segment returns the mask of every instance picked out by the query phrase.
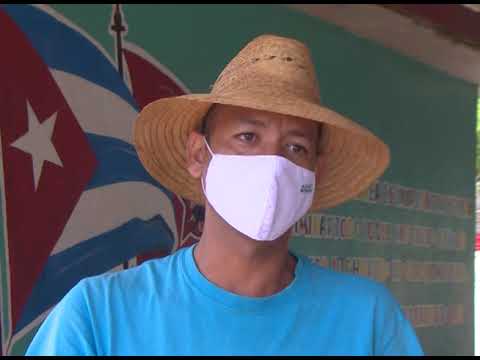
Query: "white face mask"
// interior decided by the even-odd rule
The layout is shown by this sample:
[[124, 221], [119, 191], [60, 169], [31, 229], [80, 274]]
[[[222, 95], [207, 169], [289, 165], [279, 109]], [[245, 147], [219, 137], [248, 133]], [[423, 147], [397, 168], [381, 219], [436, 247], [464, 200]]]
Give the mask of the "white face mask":
[[214, 154], [205, 139], [206, 145], [212, 156], [207, 171], [205, 188], [202, 177], [202, 186], [209, 203], [222, 218], [235, 229], [253, 239], [261, 241], [274, 240], [281, 236], [307, 212], [312, 203], [315, 184], [315, 173], [297, 165], [284, 157], [273, 155], [232, 155]]

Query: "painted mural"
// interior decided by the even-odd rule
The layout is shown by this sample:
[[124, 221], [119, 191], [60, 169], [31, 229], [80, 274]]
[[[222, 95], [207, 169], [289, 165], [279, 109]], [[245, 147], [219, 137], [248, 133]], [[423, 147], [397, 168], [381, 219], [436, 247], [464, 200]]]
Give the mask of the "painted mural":
[[150, 259], [162, 257], [198, 241], [202, 230], [203, 209], [162, 188], [143, 168], [132, 145], [133, 125], [139, 110], [157, 98], [206, 91], [235, 52], [255, 36], [270, 33], [297, 38], [310, 46], [324, 103], [370, 129], [390, 146], [392, 157], [391, 167], [360, 196], [335, 208], [305, 215], [295, 226], [290, 248], [324, 267], [374, 279], [390, 289], [412, 323], [427, 355], [468, 355], [473, 353], [473, 282], [475, 110], [478, 87], [453, 77], [284, 5], [250, 4], [130, 4], [122, 5], [98, 4], [0, 5], [0, 10], [0, 205], [0, 329], [2, 354], [23, 354], [36, 331], [51, 309], [79, 280], [89, 276], [131, 268]]
[[94, 39], [47, 6], [25, 5], [7, 5], [0, 7], [0, 41], [9, 46], [0, 58], [0, 107], [3, 111], [0, 121], [2, 159], [2, 198], [4, 258], [2, 262], [2, 319], [1, 323], [2, 353], [9, 354], [16, 342], [40, 324], [52, 307], [81, 279], [88, 276], [130, 267], [152, 258], [164, 256], [179, 248], [198, 241], [202, 224], [202, 209], [164, 189], [142, 167], [132, 144], [132, 125], [140, 109], [154, 99], [190, 92], [175, 75], [140, 47], [126, 41], [128, 26], [120, 5], [112, 6], [112, 22], [104, 31], [111, 33], [118, 57], [113, 60]]

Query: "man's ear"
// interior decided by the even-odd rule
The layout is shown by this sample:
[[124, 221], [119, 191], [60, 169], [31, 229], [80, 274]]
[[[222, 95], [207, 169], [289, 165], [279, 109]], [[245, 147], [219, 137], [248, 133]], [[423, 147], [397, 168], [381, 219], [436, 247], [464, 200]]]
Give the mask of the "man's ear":
[[187, 169], [193, 178], [199, 179], [208, 163], [210, 157], [207, 149], [205, 143], [204, 137], [205, 136], [194, 130], [193, 130], [187, 139], [186, 154]]

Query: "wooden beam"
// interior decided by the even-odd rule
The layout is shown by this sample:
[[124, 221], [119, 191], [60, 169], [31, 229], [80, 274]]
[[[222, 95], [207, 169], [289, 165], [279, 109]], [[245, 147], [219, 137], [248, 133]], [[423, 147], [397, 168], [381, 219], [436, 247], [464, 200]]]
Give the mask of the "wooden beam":
[[430, 28], [456, 41], [461, 42], [480, 50], [480, 13], [466, 6], [459, 4], [379, 4], [379, 5], [408, 17], [416, 21], [420, 24]]

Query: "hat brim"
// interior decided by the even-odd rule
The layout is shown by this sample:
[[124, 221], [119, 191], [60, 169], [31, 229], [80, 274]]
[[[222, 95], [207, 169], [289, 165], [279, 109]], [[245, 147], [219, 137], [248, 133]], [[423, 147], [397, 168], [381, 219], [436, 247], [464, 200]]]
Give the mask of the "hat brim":
[[386, 169], [390, 160], [389, 148], [378, 138], [367, 129], [347, 118], [325, 107], [298, 98], [280, 99], [273, 97], [256, 97], [252, 94], [236, 95], [193, 94], [160, 99], [149, 104], [141, 111], [134, 125], [134, 142], [139, 158], [150, 175], [171, 191], [180, 196], [199, 204], [203, 203], [200, 181], [191, 176], [186, 167], [186, 142], [192, 130], [199, 129], [201, 121], [212, 104], [227, 104], [262, 110], [304, 118], [323, 123], [321, 150], [324, 160], [321, 168], [317, 170], [316, 185], [311, 210], [319, 210], [333, 207], [353, 198], [368, 188]]

